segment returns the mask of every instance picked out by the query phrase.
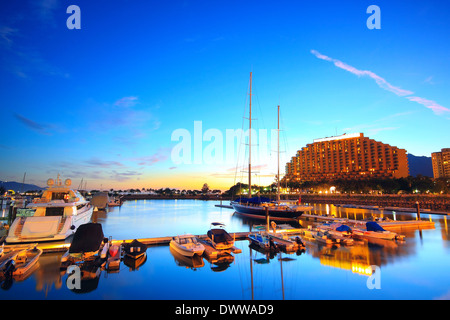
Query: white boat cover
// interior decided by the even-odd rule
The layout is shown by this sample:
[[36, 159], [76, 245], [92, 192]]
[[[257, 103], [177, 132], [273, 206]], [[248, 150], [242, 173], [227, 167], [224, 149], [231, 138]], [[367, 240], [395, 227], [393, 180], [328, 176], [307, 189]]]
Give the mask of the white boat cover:
[[60, 216], [56, 216], [50, 217], [27, 217], [25, 222], [21, 233], [21, 237], [47, 237], [52, 236], [56, 234], [58, 230], [58, 228], [61, 218]]

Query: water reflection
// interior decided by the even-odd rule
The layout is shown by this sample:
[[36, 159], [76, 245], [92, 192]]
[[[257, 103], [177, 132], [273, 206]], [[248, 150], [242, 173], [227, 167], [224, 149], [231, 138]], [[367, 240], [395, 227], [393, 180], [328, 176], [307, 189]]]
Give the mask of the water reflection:
[[[123, 258], [119, 273], [111, 277], [101, 267], [87, 266], [83, 271], [82, 290], [68, 290], [67, 283], [68, 274], [60, 272], [61, 253], [43, 254], [36, 268], [28, 278], [13, 280], [0, 291], [0, 299], [77, 299], [77, 293], [83, 293], [82, 300], [91, 296], [101, 298], [113, 290], [118, 299], [128, 299], [130, 287], [143, 299], [154, 299], [175, 298], [168, 288], [166, 296], [139, 287], [163, 287], [179, 278], [188, 281], [176, 281], [177, 293], [189, 292], [189, 296], [175, 296], [181, 299], [223, 298], [229, 299], [253, 299], [347, 298], [371, 298], [370, 290], [362, 291], [360, 286], [365, 287], [365, 281], [358, 282], [358, 276], [366, 277], [372, 274], [371, 265], [382, 267], [384, 274], [419, 274], [426, 279], [427, 286], [426, 291], [421, 284], [406, 284], [401, 277], [389, 277], [390, 285], [405, 298], [416, 297], [427, 299], [443, 295], [450, 285], [446, 272], [450, 266], [448, 251], [448, 224], [446, 216], [432, 216], [422, 213], [422, 219], [434, 219], [436, 230], [401, 229], [401, 234], [406, 235], [406, 241], [370, 240], [357, 241], [353, 246], [335, 245], [322, 245], [313, 239], [303, 238], [307, 250], [290, 254], [261, 252], [246, 240], [236, 242], [242, 253], [235, 255], [228, 255], [212, 260], [200, 257], [187, 258], [165, 246], [149, 247], [149, 255], [140, 260]], [[213, 207], [216, 202], [196, 201], [129, 201], [107, 212], [94, 213], [93, 220], [102, 223], [105, 235], [118, 239], [128, 239], [189, 233], [205, 234], [211, 222], [220, 221], [227, 224], [227, 229], [233, 232], [250, 231], [260, 222], [234, 215], [231, 210]], [[416, 219], [415, 213], [397, 213], [384, 211], [337, 207], [332, 205], [316, 204], [313, 212], [320, 215], [324, 214], [353, 219], [364, 219], [370, 217], [387, 217], [393, 220]], [[212, 280], [217, 285], [225, 288], [222, 296], [204, 296]], [[393, 293], [386, 289], [380, 293], [383, 298], [392, 298]], [[341, 296], [333, 295], [336, 285], [342, 285]], [[295, 227], [312, 225], [312, 221], [291, 224]], [[348, 272], [352, 277], [336, 277], [336, 272]], [[428, 268], [437, 261], [432, 273]], [[185, 268], [196, 272], [181, 273]], [[195, 281], [195, 288], [187, 287]]]
[[175, 262], [178, 266], [187, 268], [192, 270], [195, 271], [199, 268], [203, 267], [204, 263], [203, 258], [197, 255], [192, 256], [194, 257], [189, 257], [182, 255], [175, 250], [171, 247], [169, 248], [170, 252], [174, 258]]
[[126, 255], [122, 258], [122, 260], [125, 266], [129, 267], [129, 271], [138, 271], [141, 266], [147, 261], [147, 254], [145, 254], [139, 257], [140, 258], [135, 259]]

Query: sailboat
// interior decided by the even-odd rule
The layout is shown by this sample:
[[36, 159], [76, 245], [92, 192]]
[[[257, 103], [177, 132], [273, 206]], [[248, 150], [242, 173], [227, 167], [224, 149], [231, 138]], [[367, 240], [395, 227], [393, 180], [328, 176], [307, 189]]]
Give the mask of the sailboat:
[[297, 204], [287, 201], [281, 201], [280, 196], [280, 178], [279, 169], [280, 165], [279, 152], [279, 114], [280, 106], [278, 106], [278, 163], [277, 186], [277, 200], [272, 202], [269, 198], [257, 197], [252, 197], [251, 178], [251, 141], [252, 99], [252, 74], [250, 71], [249, 118], [249, 154], [248, 177], [248, 181], [249, 189], [248, 198], [241, 197], [231, 202], [231, 205], [238, 214], [248, 217], [258, 219], [266, 219], [266, 215], [270, 216], [271, 220], [284, 221], [289, 221], [298, 219], [304, 212], [312, 209], [311, 206]]

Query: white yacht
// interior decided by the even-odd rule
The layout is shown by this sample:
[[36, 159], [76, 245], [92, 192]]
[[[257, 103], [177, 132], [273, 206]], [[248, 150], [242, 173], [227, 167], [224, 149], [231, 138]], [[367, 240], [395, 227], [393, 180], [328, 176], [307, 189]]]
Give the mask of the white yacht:
[[48, 189], [44, 191], [42, 197], [34, 200], [33, 202], [27, 205], [27, 207], [35, 210], [33, 215], [28, 217], [22, 216], [15, 219], [10, 228], [6, 243], [32, 242], [55, 241], [61, 241], [74, 234], [79, 226], [90, 222], [92, 217], [93, 209], [90, 203], [76, 190], [70, 189], [71, 179], [66, 179], [63, 186], [58, 176], [56, 182], [52, 179], [47, 180]]

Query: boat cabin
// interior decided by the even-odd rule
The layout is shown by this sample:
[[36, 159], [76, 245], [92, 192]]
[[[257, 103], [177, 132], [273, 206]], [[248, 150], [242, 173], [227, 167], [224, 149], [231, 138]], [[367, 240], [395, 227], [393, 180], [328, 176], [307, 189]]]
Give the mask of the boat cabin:
[[33, 200], [35, 201], [27, 206], [36, 209], [34, 215], [35, 217], [52, 216], [69, 216], [76, 215], [81, 210], [85, 209], [90, 204], [84, 200], [82, 196], [78, 191], [66, 188], [53, 188], [45, 191], [44, 192], [41, 198]]

